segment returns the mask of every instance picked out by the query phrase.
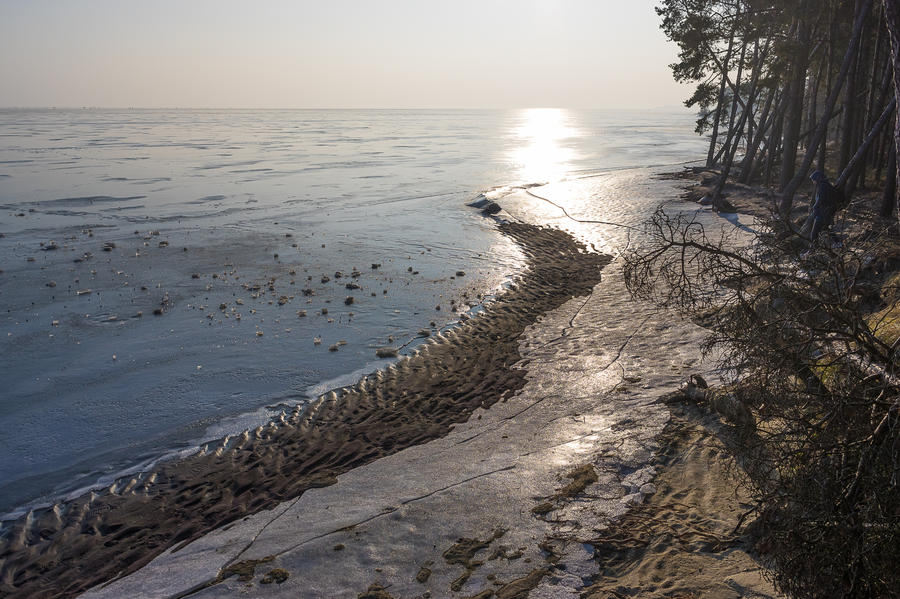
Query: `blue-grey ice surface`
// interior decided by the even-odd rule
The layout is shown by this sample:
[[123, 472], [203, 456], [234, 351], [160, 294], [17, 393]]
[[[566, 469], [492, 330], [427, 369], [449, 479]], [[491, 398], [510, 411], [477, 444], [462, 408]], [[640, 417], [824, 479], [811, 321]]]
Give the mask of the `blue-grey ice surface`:
[[[421, 328], [444, 327], [496, 288], [523, 264], [516, 247], [466, 203], [483, 193], [496, 198], [519, 186], [550, 182], [559, 184], [619, 169], [674, 164], [701, 153], [702, 141], [691, 132], [691, 115], [682, 112], [474, 111], [310, 111], [0, 110], [0, 408], [0, 514], [76, 490], [214, 438], [252, 426], [357, 373], [376, 368], [375, 348], [411, 342]], [[621, 201], [603, 213], [601, 197], [592, 209], [614, 219]]]

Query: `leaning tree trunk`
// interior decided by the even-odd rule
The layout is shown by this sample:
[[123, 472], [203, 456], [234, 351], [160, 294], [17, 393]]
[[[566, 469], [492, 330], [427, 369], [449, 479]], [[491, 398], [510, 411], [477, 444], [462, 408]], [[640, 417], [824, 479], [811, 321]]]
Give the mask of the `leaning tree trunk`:
[[850, 159], [846, 167], [834, 183], [835, 187], [845, 189], [845, 194], [849, 197], [851, 192], [845, 188], [847, 183], [863, 166], [866, 154], [874, 141], [893, 114], [897, 102], [896, 98], [892, 98], [888, 104], [884, 109], [880, 117], [873, 126], [855, 153]]
[[771, 123], [768, 117], [776, 92], [774, 88], [768, 94], [765, 105], [758, 124], [756, 134], [750, 141], [742, 163], [741, 174], [738, 181], [745, 184], [749, 183], [753, 173], [756, 154], [767, 130]]
[[[760, 55], [759, 40], [755, 42], [754, 55], [755, 62], [746, 104], [737, 127], [738, 131], [742, 130], [750, 115], [757, 91], [757, 86], [769, 47], [769, 39]], [[713, 208], [717, 211], [723, 210], [722, 193], [733, 164], [738, 145], [739, 134], [735, 136], [734, 142], [724, 162], [722, 171], [712, 194]]]
[[[834, 186], [842, 190], [848, 200], [854, 191], [849, 184], [864, 165], [865, 157], [873, 143], [893, 115], [897, 102], [896, 98], [892, 98], [883, 111], [880, 117], [868, 133], [860, 146], [849, 160], [848, 164], [835, 181]], [[814, 217], [811, 205], [802, 231], [807, 232], [812, 226]]]
[[[870, 148], [894, 113], [894, 109], [897, 105], [897, 98], [892, 98], [888, 103], [862, 143], [847, 163], [846, 167], [834, 183], [834, 186], [844, 192], [844, 197], [849, 200], [853, 192], [852, 181], [863, 166]], [[805, 221], [800, 232], [806, 233], [812, 228], [813, 220], [813, 212], [811, 205]]]
[[[737, 143], [736, 135], [735, 128], [735, 122], [738, 104], [740, 100], [740, 89], [742, 81], [743, 70], [746, 54], [747, 42], [743, 41], [738, 66], [735, 83], [732, 89], [733, 91], [732, 102], [729, 116], [728, 133], [725, 143], [714, 160], [717, 163], [720, 156], [727, 156], [730, 152], [732, 142]], [[744, 105], [745, 110], [747, 105]]]
[[723, 62], [723, 71], [720, 83], [716, 110], [710, 140], [706, 165], [708, 168], [714, 165], [715, 148], [717, 141], [722, 114], [725, 102], [725, 93], [727, 77], [727, 70], [730, 63], [735, 37], [736, 28], [733, 26], [730, 34], [729, 43], [725, 58]]

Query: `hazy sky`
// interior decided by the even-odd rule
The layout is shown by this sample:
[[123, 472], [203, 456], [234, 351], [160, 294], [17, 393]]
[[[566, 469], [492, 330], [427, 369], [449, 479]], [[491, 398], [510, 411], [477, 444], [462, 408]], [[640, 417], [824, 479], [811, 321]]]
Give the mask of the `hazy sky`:
[[678, 106], [691, 91], [673, 82], [667, 65], [675, 60], [676, 48], [665, 40], [653, 9], [656, 0], [31, 0], [0, 0], [0, 106], [41, 106], [303, 108], [560, 107], [583, 108]]

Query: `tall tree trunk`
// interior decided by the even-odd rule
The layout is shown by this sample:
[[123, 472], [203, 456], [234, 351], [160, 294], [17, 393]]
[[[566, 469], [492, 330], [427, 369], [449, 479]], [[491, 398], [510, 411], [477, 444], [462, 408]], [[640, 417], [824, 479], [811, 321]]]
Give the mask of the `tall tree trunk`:
[[[868, 90], [865, 121], [867, 127], [871, 127], [874, 120], [879, 117], [874, 113], [877, 101], [881, 103], [878, 105], [883, 105], [884, 99], [880, 97], [881, 88], [876, 84], [879, 80], [879, 67], [881, 62], [882, 46], [883, 39], [882, 32], [882, 28], [877, 24], [881, 22], [881, 18], [875, 18], [876, 23], [877, 33], [871, 58], [871, 66], [867, 84]], [[866, 160], [862, 166], [857, 184], [864, 189], [866, 185], [866, 175], [869, 157], [874, 156], [874, 151], [867, 151]], [[877, 150], [877, 143], [872, 147]]]
[[[845, 133], [841, 142], [840, 168], [841, 172], [847, 171], [851, 159], [856, 157], [852, 155], [853, 149], [859, 146], [861, 137], [865, 135], [863, 117], [860, 110], [863, 97], [865, 90], [860, 88], [860, 80], [863, 69], [861, 65], [864, 60], [863, 55], [867, 45], [861, 40], [857, 59], [851, 69], [845, 90], [845, 96], [843, 120]], [[844, 192], [847, 197], [851, 196], [855, 191], [857, 187], [859, 168], [854, 168], [849, 177], [845, 179]]]
[[890, 144], [888, 152], [888, 167], [880, 211], [880, 215], [885, 218], [895, 216], [894, 212], [896, 203], [897, 187], [897, 177], [896, 150], [894, 144]]
[[[834, 55], [835, 47], [834, 41], [837, 21], [836, 16], [836, 12], [837, 8], [836, 3], [830, 3], [829, 18], [829, 29], [827, 43], [827, 72], [825, 91], [827, 95], [832, 88], [832, 82], [833, 70], [835, 59]], [[827, 152], [828, 128], [826, 127], [819, 146], [819, 153], [817, 163], [817, 170], [825, 172], [827, 160]], [[811, 147], [811, 139], [807, 146]]]
[[[787, 217], [792, 207], [794, 195], [804, 180], [815, 155], [814, 149], [819, 145], [829, 122], [829, 118], [848, 74], [851, 64], [855, 58], [858, 47], [864, 21], [871, 8], [872, 0], [863, 0], [855, 19], [853, 32], [836, 81], [827, 99], [823, 114], [828, 116], [822, 118], [809, 144], [810, 148], [806, 153], [800, 169], [783, 191], [780, 209], [783, 216]], [[885, 2], [900, 2], [900, 0], [885, 0]]]
[[[857, 54], [851, 64], [843, 94], [843, 105], [844, 109], [841, 119], [840, 129], [841, 133], [839, 150], [838, 171], [844, 171], [851, 157], [852, 150], [856, 145], [856, 122], [858, 110], [857, 87], [859, 65], [863, 52], [864, 45], [861, 41]], [[859, 6], [861, 0], [857, 0], [855, 5]]]
[[[808, 47], [810, 32], [810, 24], [806, 18], [801, 18], [798, 23], [795, 44], [795, 49], [789, 84], [788, 99], [786, 108], [780, 183], [779, 188], [784, 189], [793, 177], [795, 172], [797, 154], [803, 114], [803, 103], [809, 59], [809, 51]], [[800, 4], [800, 12], [805, 12], [806, 2]]]
[[[817, 109], [818, 95], [827, 61], [820, 60], [818, 69], [814, 81], [810, 81], [810, 89], [808, 93], [808, 105], [809, 107], [807, 119], [806, 118], [807, 127], [812, 127], [818, 122]], [[807, 150], [809, 146], [809, 141], [807, 138], [805, 146]]]
[[786, 102], [784, 98], [781, 103], [781, 107], [776, 114], [776, 119], [767, 144], [766, 169], [765, 184], [768, 188], [772, 185], [773, 173], [773, 168], [776, 161], [783, 129], [784, 117], [784, 106]]
[[745, 146], [745, 150], [750, 146], [753, 136], [754, 129], [753, 128], [754, 122], [752, 104], [753, 104], [752, 100], [748, 100], [747, 107], [748, 112], [749, 110], [749, 117], [746, 123]]
[[[880, 98], [882, 104], [889, 94], [893, 94], [892, 84], [893, 74], [893, 67], [890, 55], [890, 44], [888, 40], [886, 54], [883, 58], [882, 73], [880, 88]], [[893, 133], [887, 135], [882, 135], [878, 142], [873, 160], [875, 167], [875, 181], [881, 180], [881, 175], [884, 164], [888, 159], [887, 154], [888, 146], [892, 145]]]
[[[885, 20], [891, 42], [891, 51], [894, 75], [894, 89], [895, 97], [900, 99], [900, 54], [900, 0], [883, 0]], [[900, 148], [900, 111], [897, 111], [894, 133], [894, 170], [900, 169], [900, 161], [896, 157]], [[895, 201], [895, 206], [900, 211], [900, 202]], [[899, 176], [900, 172], [896, 172], [894, 176]]]

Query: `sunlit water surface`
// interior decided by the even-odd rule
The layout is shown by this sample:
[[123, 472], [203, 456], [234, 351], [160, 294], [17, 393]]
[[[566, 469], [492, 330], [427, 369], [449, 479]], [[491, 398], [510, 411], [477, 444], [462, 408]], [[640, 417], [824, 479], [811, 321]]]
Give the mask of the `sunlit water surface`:
[[[191, 451], [199, 442], [255, 426], [321, 392], [384, 365], [373, 353], [381, 346], [415, 348], [418, 330], [448, 326], [522, 267], [516, 247], [466, 203], [483, 193], [501, 198], [518, 186], [553, 183], [531, 191], [552, 194], [570, 210], [596, 218], [635, 220], [661, 199], [649, 181], [649, 168], [691, 161], [702, 153], [702, 141], [692, 133], [692, 116], [683, 112], [589, 112], [537, 109], [517, 111], [212, 111], [0, 110], [0, 380], [0, 513], [57, 497], [149, 464], [161, 456]], [[519, 214], [577, 231], [580, 225], [562, 217], [556, 207], [528, 195], [533, 204], [519, 206]], [[609, 230], [598, 245], [609, 252], [618, 228]]]

